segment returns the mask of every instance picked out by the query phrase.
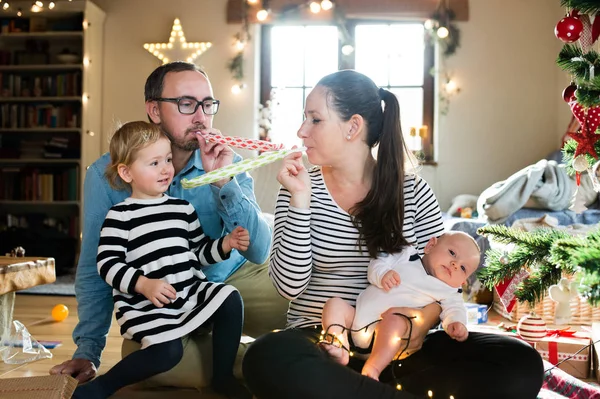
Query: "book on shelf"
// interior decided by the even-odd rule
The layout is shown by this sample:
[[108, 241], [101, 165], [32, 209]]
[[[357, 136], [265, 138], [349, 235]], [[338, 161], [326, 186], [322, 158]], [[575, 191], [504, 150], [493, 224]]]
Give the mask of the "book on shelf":
[[80, 96], [82, 91], [81, 84], [81, 71], [68, 72], [47, 73], [34, 72], [30, 71], [17, 73], [13, 72], [8, 73], [0, 71], [0, 88], [1, 86], [0, 96], [5, 97], [50, 97], [73, 96]]
[[21, 103], [2, 103], [0, 106], [0, 128], [67, 128], [75, 128], [80, 126], [81, 120], [80, 114], [81, 108], [79, 104], [64, 104], [60, 105], [45, 103], [34, 104], [28, 103], [25, 104]]
[[77, 201], [79, 184], [78, 179], [78, 167], [62, 168], [53, 168], [11, 167], [0, 168], [0, 200], [21, 201]]

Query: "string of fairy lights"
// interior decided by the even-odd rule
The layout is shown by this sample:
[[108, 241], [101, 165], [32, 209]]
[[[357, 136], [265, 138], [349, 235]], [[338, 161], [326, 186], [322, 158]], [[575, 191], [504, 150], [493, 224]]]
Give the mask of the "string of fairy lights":
[[[56, 6], [58, 0], [46, 2], [39, 0], [33, 2], [28, 10], [34, 13], [40, 13], [46, 10], [53, 10]], [[7, 1], [0, 0], [1, 8], [3, 11], [7, 11], [12, 10], [11, 2]], [[16, 14], [20, 18], [23, 14], [23, 8], [18, 6]], [[65, 0], [71, 2], [73, 0]]]
[[270, 9], [270, 0], [247, 0], [243, 2], [242, 30], [234, 36], [234, 46], [236, 53], [229, 63], [228, 67], [235, 82], [231, 89], [232, 93], [237, 94], [247, 85], [243, 82], [244, 76], [243, 67], [244, 55], [244, 51], [251, 38], [250, 34], [249, 23], [250, 18], [260, 24], [285, 19], [287, 16], [307, 10], [314, 15], [322, 13], [329, 13], [338, 27], [341, 36], [346, 43], [342, 49], [343, 53], [347, 55], [353, 52], [354, 48], [351, 42], [350, 36], [345, 26], [345, 18], [339, 9], [331, 0], [316, 1], [312, 0], [289, 7], [277, 13]]

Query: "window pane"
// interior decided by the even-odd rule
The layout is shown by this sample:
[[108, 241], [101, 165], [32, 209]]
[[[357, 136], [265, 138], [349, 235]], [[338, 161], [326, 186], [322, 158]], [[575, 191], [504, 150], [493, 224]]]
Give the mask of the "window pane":
[[275, 87], [280, 87], [293, 86], [298, 87], [302, 86], [304, 74], [303, 68], [304, 62], [304, 45], [305, 41], [304, 34], [304, 28], [301, 26], [278, 26], [272, 28], [271, 37], [271, 85]]
[[306, 74], [304, 86], [314, 86], [322, 77], [338, 70], [338, 31], [336, 27], [332, 26], [309, 26], [305, 28], [306, 55], [305, 62]]
[[305, 97], [304, 90], [300, 88], [288, 88], [284, 89], [277, 89], [275, 95], [278, 104], [274, 108], [271, 134], [272, 142], [277, 143], [283, 143], [288, 148], [294, 145], [301, 145], [301, 140], [296, 136], [297, 132], [300, 127], [303, 120], [304, 104]]
[[[418, 132], [423, 123], [423, 88], [409, 88], [395, 89], [393, 88], [389, 90], [395, 94], [399, 101], [401, 118], [401, 126], [406, 142], [411, 150], [417, 150], [421, 148], [420, 140], [418, 136]], [[417, 137], [410, 137], [410, 131], [411, 127], [416, 127]]]
[[389, 26], [385, 25], [358, 25], [355, 30], [356, 34], [355, 43], [355, 69], [365, 74], [375, 81], [378, 86], [388, 86], [389, 82], [388, 70], [389, 50], [389, 42], [384, 42], [384, 38], [389, 37]]
[[419, 86], [423, 85], [425, 46], [424, 29], [422, 24], [398, 24], [390, 26], [390, 31], [391, 37], [401, 39], [393, 41], [394, 46], [390, 48], [390, 86]]
[[[424, 54], [425, 49], [424, 36], [424, 29], [422, 24], [394, 24], [392, 25], [357, 25], [356, 30], [356, 44], [355, 49], [356, 69], [372, 78], [378, 86], [423, 86]], [[390, 38], [387, 42], [384, 38]]]

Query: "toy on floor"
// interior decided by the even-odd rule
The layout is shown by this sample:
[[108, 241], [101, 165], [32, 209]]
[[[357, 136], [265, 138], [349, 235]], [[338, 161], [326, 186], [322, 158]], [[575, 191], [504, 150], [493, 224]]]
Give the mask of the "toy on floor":
[[45, 318], [32, 323], [28, 324], [29, 327], [51, 321], [60, 322], [64, 321], [69, 315], [69, 310], [67, 306], [63, 304], [57, 304], [52, 308], [51, 312], [51, 316]]
[[63, 304], [58, 304], [53, 307], [53, 308], [51, 312], [52, 318], [53, 319], [58, 322], [64, 321], [68, 316], [69, 315], [69, 311], [67, 306]]
[[469, 218], [473, 218], [477, 217], [477, 201], [478, 197], [473, 195], [465, 194], [461, 194], [452, 199], [452, 203], [450, 207], [447, 211], [448, 214], [455, 217]]

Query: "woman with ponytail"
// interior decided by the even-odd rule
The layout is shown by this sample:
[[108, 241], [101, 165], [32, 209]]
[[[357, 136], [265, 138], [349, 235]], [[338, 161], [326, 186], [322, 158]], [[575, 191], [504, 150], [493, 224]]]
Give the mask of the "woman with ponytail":
[[[382, 314], [382, 320], [401, 317], [410, 321], [410, 328], [403, 360], [394, 362], [383, 371], [378, 381], [360, 374], [364, 362], [352, 356], [346, 366], [334, 361], [318, 343], [323, 340], [339, 344], [350, 352], [354, 349], [337, 336], [321, 333], [322, 306], [331, 298], [339, 298], [354, 307], [358, 296], [368, 285], [367, 270], [370, 260], [382, 253], [394, 253], [412, 245], [421, 256], [428, 241], [444, 233], [442, 217], [435, 195], [427, 183], [415, 174], [415, 164], [406, 148], [400, 126], [400, 114], [398, 100], [391, 92], [377, 87], [369, 77], [351, 70], [342, 70], [326, 76], [320, 80], [306, 99], [305, 119], [297, 134], [304, 144], [309, 162], [316, 166], [309, 170], [304, 167], [300, 153], [291, 154], [285, 160], [278, 179], [282, 186], [277, 200], [273, 244], [269, 268], [272, 281], [279, 293], [290, 301], [286, 330], [270, 333], [257, 339], [246, 352], [243, 369], [247, 384], [258, 399], [403, 398], [427, 398], [430, 390], [434, 398], [470, 399], [475, 398], [534, 399], [542, 384], [543, 372], [541, 357], [530, 346], [512, 338], [471, 332], [465, 342], [454, 341], [442, 330], [430, 332], [439, 322], [441, 308], [435, 303], [418, 309], [400, 308]], [[504, 384], [489, 383], [490, 376]]]

